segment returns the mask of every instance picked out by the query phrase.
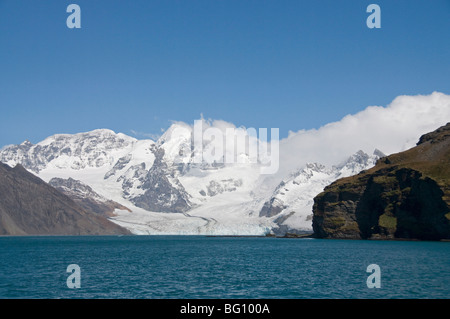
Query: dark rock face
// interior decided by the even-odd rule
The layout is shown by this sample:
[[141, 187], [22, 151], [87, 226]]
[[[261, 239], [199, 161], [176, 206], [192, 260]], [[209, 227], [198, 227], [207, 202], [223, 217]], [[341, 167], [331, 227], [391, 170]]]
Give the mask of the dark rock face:
[[126, 207], [114, 201], [104, 198], [97, 193], [89, 186], [77, 180], [70, 178], [66, 179], [58, 178], [52, 178], [49, 182], [49, 184], [69, 197], [85, 210], [102, 216], [113, 217], [115, 209], [126, 210], [131, 211]]
[[288, 207], [279, 202], [274, 196], [270, 200], [265, 202], [259, 214], [260, 217], [271, 217], [275, 216]]
[[131, 154], [128, 154], [128, 155], [119, 159], [116, 163], [112, 169], [105, 174], [104, 179], [108, 179], [110, 177], [115, 175], [117, 171], [118, 171], [124, 168], [130, 161], [132, 157]]
[[0, 235], [96, 235], [129, 234], [129, 231], [113, 223], [104, 217], [87, 212], [68, 197], [27, 171], [20, 164], [13, 168], [0, 162]]
[[153, 165], [148, 172], [142, 187], [145, 191], [143, 194], [136, 197], [131, 200], [135, 205], [150, 211], [159, 212], [168, 212], [181, 213], [185, 212], [191, 208], [191, 204], [189, 200], [189, 196], [182, 185], [174, 174], [174, 170], [169, 169], [166, 163], [163, 159], [164, 154], [164, 150], [160, 148], [154, 150], [155, 160]]
[[326, 187], [324, 191], [314, 199], [313, 215], [313, 229], [316, 237], [323, 238], [364, 239], [392, 239], [401, 238], [427, 240], [450, 239], [450, 123], [434, 132], [422, 136], [417, 146], [409, 150], [380, 159], [375, 167], [358, 175], [339, 180]]
[[327, 188], [321, 196], [316, 197], [314, 208], [313, 228], [317, 236], [323, 238], [351, 238], [358, 239], [381, 238], [389, 239], [400, 238], [423, 239], [435, 240], [443, 238], [450, 238], [450, 222], [445, 215], [449, 212], [448, 207], [442, 198], [444, 194], [438, 184], [432, 179], [415, 170], [403, 168], [398, 170], [382, 170], [358, 180], [359, 184], [342, 184], [336, 189]]

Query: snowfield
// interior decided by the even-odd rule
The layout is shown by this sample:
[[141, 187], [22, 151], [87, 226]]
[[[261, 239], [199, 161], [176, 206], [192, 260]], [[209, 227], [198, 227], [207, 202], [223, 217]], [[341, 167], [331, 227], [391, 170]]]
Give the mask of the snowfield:
[[[76, 134], [56, 134], [36, 144], [26, 141], [19, 145], [10, 145], [0, 149], [0, 161], [13, 167], [18, 163], [48, 183], [54, 177], [65, 179], [71, 178], [89, 186], [103, 198], [117, 202], [132, 211], [117, 210], [111, 220], [137, 234], [265, 235], [269, 233], [282, 234], [289, 232], [312, 232], [312, 200], [328, 185], [339, 178], [349, 176], [371, 167], [384, 155], [379, 149], [389, 154], [402, 151], [412, 146], [421, 135], [445, 124], [450, 116], [450, 96], [435, 92], [429, 96], [398, 97], [387, 107], [370, 107], [354, 115], [348, 115], [340, 121], [326, 125], [317, 130], [292, 132], [279, 142], [279, 169], [276, 173], [267, 175], [261, 174], [261, 163], [253, 161], [247, 149], [236, 152], [225, 147], [222, 154], [235, 154], [241, 163], [206, 163], [197, 161], [199, 155], [193, 147], [193, 125], [176, 121], [157, 141], [138, 139], [106, 129], [102, 129]], [[223, 131], [226, 138], [227, 128], [234, 128], [233, 124], [222, 121], [206, 121], [202, 118], [204, 129], [213, 128]], [[237, 129], [240, 139], [248, 138], [248, 144], [263, 143], [255, 137], [245, 137], [245, 129]], [[212, 139], [205, 138], [201, 147], [209, 152], [213, 149]]]

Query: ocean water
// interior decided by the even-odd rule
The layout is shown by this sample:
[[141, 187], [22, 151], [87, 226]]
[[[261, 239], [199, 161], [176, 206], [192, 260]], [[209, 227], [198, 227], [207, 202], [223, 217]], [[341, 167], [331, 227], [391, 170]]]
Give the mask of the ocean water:
[[[302, 239], [240, 237], [170, 236], [92, 236], [40, 237], [0, 237], [0, 298], [53, 298], [160, 299], [239, 298], [262, 299], [288, 299], [335, 298], [339, 299], [374, 298], [450, 298], [450, 242], [376, 241]], [[77, 264], [80, 268], [80, 289], [69, 289], [66, 280], [71, 274], [66, 271], [69, 264]], [[367, 278], [372, 274], [366, 270], [369, 264], [376, 264], [380, 267], [379, 276], [380, 288], [367, 288]]]

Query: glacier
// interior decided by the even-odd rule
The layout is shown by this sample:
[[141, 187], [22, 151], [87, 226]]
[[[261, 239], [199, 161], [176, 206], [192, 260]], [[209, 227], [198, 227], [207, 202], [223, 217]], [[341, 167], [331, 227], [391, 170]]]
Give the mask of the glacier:
[[[335, 179], [357, 173], [374, 165], [382, 152], [377, 151], [370, 156], [360, 151], [349, 157], [345, 163], [327, 168], [319, 163], [306, 163], [299, 169], [293, 169], [288, 176], [268, 176], [260, 174], [260, 164], [247, 162], [228, 164], [196, 163], [190, 147], [192, 127], [184, 123], [176, 122], [157, 140], [140, 140], [105, 128], [77, 134], [59, 134], [49, 137], [35, 145], [27, 141], [19, 145], [10, 145], [0, 150], [0, 161], [12, 166], [20, 163], [28, 170], [47, 182], [55, 178], [77, 180], [93, 189], [98, 196], [118, 203], [128, 209], [116, 209], [110, 220], [130, 230], [135, 234], [234, 235], [265, 235], [271, 233], [282, 234], [288, 232], [310, 232], [313, 198]], [[238, 154], [244, 157], [249, 154]]]
[[[174, 122], [158, 139], [139, 139], [107, 129], [101, 129], [75, 134], [55, 134], [33, 145], [29, 140], [17, 145], [8, 145], [0, 149], [0, 161], [13, 167], [18, 163], [45, 181], [52, 181], [65, 188], [66, 193], [79, 196], [96, 194], [94, 199], [96, 204], [117, 207], [109, 218], [114, 222], [125, 227], [136, 234], [245, 235], [258, 235], [312, 232], [312, 211], [313, 199], [329, 184], [339, 178], [356, 174], [373, 166], [378, 159], [385, 156], [379, 149], [389, 155], [411, 148], [422, 135], [446, 124], [450, 116], [450, 96], [436, 91], [428, 95], [398, 96], [387, 107], [371, 106], [355, 114], [347, 115], [337, 122], [328, 123], [320, 128], [293, 132], [279, 141], [279, 161], [278, 170], [272, 174], [261, 174], [261, 163], [253, 161], [247, 150], [223, 149], [223, 155], [234, 154], [239, 160], [234, 163], [223, 161], [209, 163], [196, 161], [199, 155], [193, 145], [193, 125], [182, 122]], [[221, 129], [225, 137], [229, 127], [241, 134], [235, 138], [246, 139], [248, 145], [262, 142], [253, 136], [245, 136], [246, 129], [221, 120], [206, 120], [202, 119], [202, 130], [210, 128]], [[209, 151], [213, 148], [212, 139], [202, 139], [202, 149]], [[66, 189], [70, 186], [83, 189]]]

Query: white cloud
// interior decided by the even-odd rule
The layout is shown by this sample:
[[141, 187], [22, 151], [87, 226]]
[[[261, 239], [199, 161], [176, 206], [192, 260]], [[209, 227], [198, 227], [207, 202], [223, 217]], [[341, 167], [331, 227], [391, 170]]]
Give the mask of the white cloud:
[[291, 132], [288, 137], [280, 142], [280, 175], [303, 165], [308, 162], [318, 162], [328, 165], [336, 164], [343, 160], [350, 155], [361, 149], [367, 153], [371, 153], [377, 148], [386, 154], [396, 153], [412, 147], [416, 144], [421, 135], [434, 130], [450, 121], [450, 96], [436, 91], [429, 95], [405, 96], [396, 97], [387, 107], [375, 106], [370, 106], [357, 114], [344, 116], [340, 121], [328, 124], [318, 129], [299, 131], [295, 133]]
[[[272, 176], [266, 176], [264, 180], [268, 183], [274, 182], [278, 183], [280, 179], [311, 162], [317, 162], [329, 166], [340, 163], [359, 150], [371, 154], [377, 148], [387, 155], [405, 150], [414, 146], [417, 142], [420, 136], [434, 130], [450, 121], [450, 96], [436, 91], [429, 95], [399, 96], [386, 106], [369, 106], [360, 112], [346, 116], [339, 121], [327, 124], [317, 129], [305, 130], [290, 133], [288, 137], [280, 140], [280, 165], [278, 173]], [[237, 128], [234, 124], [220, 120], [202, 119], [203, 125], [203, 130], [210, 128], [217, 128], [225, 133], [227, 128]], [[172, 124], [186, 127], [192, 131], [193, 126], [182, 122], [174, 122]], [[247, 128], [241, 127], [237, 131], [243, 131]]]

